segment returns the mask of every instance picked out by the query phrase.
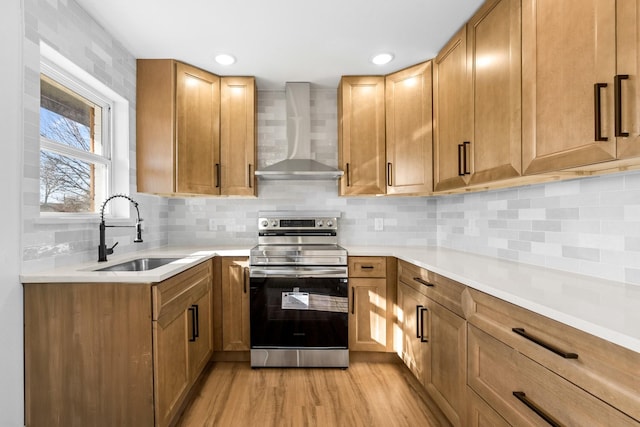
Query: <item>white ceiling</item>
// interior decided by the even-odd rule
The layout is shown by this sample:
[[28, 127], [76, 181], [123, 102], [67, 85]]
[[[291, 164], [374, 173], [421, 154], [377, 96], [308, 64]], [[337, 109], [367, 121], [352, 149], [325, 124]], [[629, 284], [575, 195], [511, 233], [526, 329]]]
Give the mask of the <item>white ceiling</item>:
[[[101, 24], [137, 58], [174, 58], [221, 75], [256, 75], [259, 90], [282, 89], [285, 81], [308, 81], [318, 86], [336, 88], [341, 75], [386, 74], [434, 57], [439, 50], [481, 4], [484, 0], [325, 0], [315, 2], [304, 0], [77, 0], [79, 4]], [[369, 60], [375, 53], [393, 52], [395, 60], [384, 66], [372, 65]], [[217, 64], [213, 58], [220, 53], [230, 53], [237, 58], [237, 63], [226, 67]]]

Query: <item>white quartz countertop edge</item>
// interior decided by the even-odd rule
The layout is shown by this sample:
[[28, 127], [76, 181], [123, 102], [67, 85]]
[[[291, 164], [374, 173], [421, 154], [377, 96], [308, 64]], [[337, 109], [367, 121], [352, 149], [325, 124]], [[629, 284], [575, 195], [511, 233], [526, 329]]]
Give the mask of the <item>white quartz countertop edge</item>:
[[557, 270], [442, 248], [369, 247], [346, 247], [350, 256], [368, 256], [378, 255], [391, 256], [419, 266], [473, 288], [614, 343], [640, 353], [640, 286], [591, 277]]

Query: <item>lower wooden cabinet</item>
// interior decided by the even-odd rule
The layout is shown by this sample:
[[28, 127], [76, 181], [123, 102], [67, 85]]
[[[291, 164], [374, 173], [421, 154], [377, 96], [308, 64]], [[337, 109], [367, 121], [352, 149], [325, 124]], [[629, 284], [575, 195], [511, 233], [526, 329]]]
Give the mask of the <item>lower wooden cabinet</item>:
[[392, 352], [392, 321], [393, 305], [395, 301], [395, 258], [368, 256], [363, 257], [349, 257], [349, 350], [355, 351]]
[[461, 304], [463, 285], [400, 260], [398, 266], [398, 317], [402, 332], [401, 356], [407, 366], [421, 382], [430, 396], [454, 426], [464, 426], [466, 410], [465, 404], [466, 376], [466, 320], [455, 312], [462, 313]]
[[467, 398], [467, 420], [469, 427], [510, 427], [510, 425], [489, 405], [481, 398], [469, 387], [467, 387], [466, 400]]
[[469, 289], [468, 312], [468, 385], [512, 425], [545, 425], [543, 418], [530, 408], [537, 408], [561, 425], [620, 426], [640, 426], [640, 354], [634, 352], [473, 289]]
[[211, 283], [212, 279], [211, 262], [197, 266], [152, 288], [154, 307], [154, 316], [153, 329], [154, 351], [155, 417], [157, 426], [169, 425], [178, 413], [189, 390], [208, 361], [212, 353]]
[[250, 351], [249, 285], [249, 257], [222, 257], [219, 261], [221, 265], [219, 280], [216, 291], [220, 298], [220, 309], [221, 315], [218, 319], [217, 328], [220, 332], [221, 341], [217, 343], [222, 351]]
[[184, 400], [212, 354], [211, 301], [212, 263], [207, 261], [158, 284], [118, 283], [24, 283], [25, 359], [25, 425], [35, 427], [112, 426], [133, 427], [169, 425], [181, 409]]

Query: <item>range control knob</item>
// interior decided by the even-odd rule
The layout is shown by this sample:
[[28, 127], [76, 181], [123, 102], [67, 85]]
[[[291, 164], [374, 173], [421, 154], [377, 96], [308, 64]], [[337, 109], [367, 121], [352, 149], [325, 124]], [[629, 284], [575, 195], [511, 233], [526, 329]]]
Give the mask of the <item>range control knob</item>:
[[333, 222], [332, 220], [328, 220], [326, 225], [328, 226], [326, 227], [333, 227]]
[[271, 225], [273, 227], [277, 227], [278, 223], [278, 221], [276, 220], [272, 220]]
[[324, 225], [322, 220], [318, 220], [316, 223], [316, 227], [323, 227], [323, 225]]
[[261, 226], [263, 227], [267, 227], [268, 225], [268, 221], [266, 220], [262, 220], [261, 222]]

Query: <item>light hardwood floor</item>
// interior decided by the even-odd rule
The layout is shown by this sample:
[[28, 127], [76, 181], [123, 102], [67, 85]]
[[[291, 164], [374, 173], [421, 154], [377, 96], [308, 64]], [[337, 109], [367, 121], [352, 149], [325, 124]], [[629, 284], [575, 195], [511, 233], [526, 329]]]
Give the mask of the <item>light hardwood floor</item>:
[[232, 426], [364, 426], [368, 427], [379, 426], [419, 426], [432, 427], [449, 425], [431, 401], [424, 397], [419, 384], [405, 366], [399, 363], [377, 362], [352, 362], [348, 369], [291, 369], [269, 368], [252, 370], [247, 362], [216, 362], [208, 366], [198, 391], [178, 422], [178, 427], [211, 426], [221, 427]]

